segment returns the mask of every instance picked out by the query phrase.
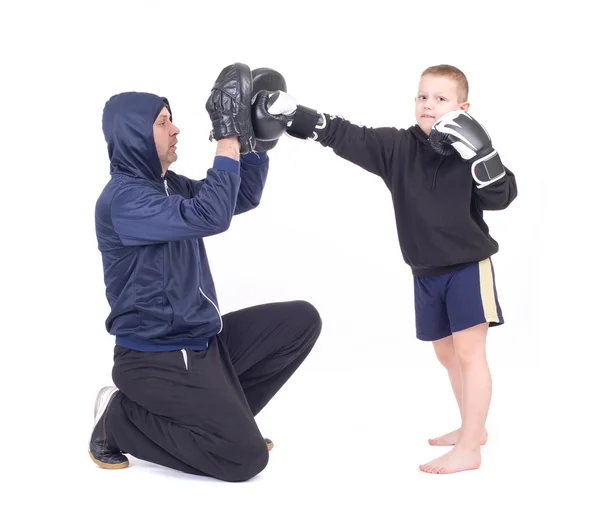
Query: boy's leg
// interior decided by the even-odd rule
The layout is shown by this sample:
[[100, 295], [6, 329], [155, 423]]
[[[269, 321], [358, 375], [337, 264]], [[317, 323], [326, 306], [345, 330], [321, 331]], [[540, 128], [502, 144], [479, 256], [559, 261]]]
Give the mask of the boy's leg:
[[485, 339], [488, 323], [484, 323], [468, 329], [458, 332], [453, 335], [455, 346], [461, 369], [463, 384], [463, 417], [461, 429], [455, 447], [449, 452], [420, 467], [424, 472], [447, 474], [467, 470], [478, 469], [481, 463], [480, 440], [485, 427], [491, 396], [491, 378], [485, 355]]
[[[448, 317], [445, 296], [447, 286], [452, 274], [443, 274], [430, 277], [414, 277], [414, 288], [415, 308], [416, 330], [417, 338], [423, 341], [431, 341], [438, 359], [447, 370], [453, 391], [460, 409], [462, 396], [462, 390], [460, 369], [453, 345], [450, 322]], [[452, 433], [433, 439], [428, 442], [433, 445], [444, 445]]]
[[486, 357], [486, 338], [489, 324], [486, 322], [458, 332], [454, 336], [455, 346], [459, 360], [463, 381], [463, 411], [461, 431], [455, 446], [471, 450], [479, 450], [480, 441], [483, 434], [491, 400], [492, 388], [491, 376]]
[[491, 261], [487, 259], [457, 271], [449, 283], [446, 300], [453, 334], [453, 342], [461, 370], [463, 395], [462, 402], [463, 423], [455, 447], [447, 454], [421, 467], [425, 472], [440, 473], [449, 473], [478, 468], [481, 462], [480, 441], [484, 431], [491, 398], [491, 377], [486, 357], [486, 341], [488, 326], [503, 324], [503, 320], [501, 311], [497, 298]]
[[309, 354], [321, 332], [321, 319], [316, 309], [309, 303], [302, 301], [294, 301], [266, 304], [252, 307], [226, 314], [223, 318], [223, 330], [219, 336], [228, 352], [253, 415], [257, 415], [287, 381]]
[[[453, 336], [450, 336], [433, 342], [434, 350], [439, 361], [446, 369], [459, 409], [462, 421], [463, 414], [462, 405], [463, 390], [462, 385], [462, 377], [459, 359], [458, 359], [454, 344]], [[429, 440], [429, 444], [435, 446], [448, 446], [455, 445], [460, 433], [461, 428], [440, 436]], [[487, 431], [485, 431], [481, 440], [481, 446], [487, 442]]]
[[243, 481], [255, 476], [267, 466], [269, 454], [267, 447], [256, 424], [226, 350], [218, 339], [211, 339], [207, 351], [140, 352], [115, 346], [115, 363], [113, 369], [113, 379], [119, 391], [108, 407], [100, 429], [95, 429], [96, 438], [104, 440], [108, 447], [150, 462], [193, 474], [210, 476], [227, 481]]
[[[442, 366], [446, 369], [457, 404], [462, 418], [462, 382], [460, 368], [454, 345], [452, 335], [432, 342], [436, 356]], [[429, 444], [437, 446], [454, 445], [448, 442], [456, 439], [457, 430], [428, 440]]]

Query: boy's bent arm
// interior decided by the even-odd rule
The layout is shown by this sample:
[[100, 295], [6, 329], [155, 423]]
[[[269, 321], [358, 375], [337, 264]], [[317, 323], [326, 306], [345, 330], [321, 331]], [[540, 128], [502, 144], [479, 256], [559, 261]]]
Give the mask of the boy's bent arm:
[[473, 190], [476, 201], [479, 207], [483, 210], [502, 210], [508, 207], [517, 196], [518, 193], [515, 176], [508, 168], [504, 167], [505, 175], [498, 180], [491, 183], [486, 186], [479, 188], [475, 182]]

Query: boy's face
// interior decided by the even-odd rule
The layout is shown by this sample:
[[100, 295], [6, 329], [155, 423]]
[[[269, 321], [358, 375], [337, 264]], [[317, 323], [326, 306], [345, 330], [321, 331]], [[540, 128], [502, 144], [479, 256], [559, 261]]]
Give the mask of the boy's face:
[[420, 79], [417, 96], [415, 99], [415, 113], [418, 126], [429, 136], [431, 128], [437, 119], [446, 113], [461, 109], [467, 111], [469, 106], [468, 102], [459, 103], [458, 96], [458, 87], [457, 82], [452, 79], [447, 77], [427, 74]]

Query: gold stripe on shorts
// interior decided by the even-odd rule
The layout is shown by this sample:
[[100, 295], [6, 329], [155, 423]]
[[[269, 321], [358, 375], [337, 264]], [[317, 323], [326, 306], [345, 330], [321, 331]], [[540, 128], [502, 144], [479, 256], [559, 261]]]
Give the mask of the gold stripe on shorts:
[[499, 322], [496, 301], [494, 293], [494, 282], [491, 263], [489, 258], [479, 262], [480, 290], [483, 306], [485, 320], [488, 322]]

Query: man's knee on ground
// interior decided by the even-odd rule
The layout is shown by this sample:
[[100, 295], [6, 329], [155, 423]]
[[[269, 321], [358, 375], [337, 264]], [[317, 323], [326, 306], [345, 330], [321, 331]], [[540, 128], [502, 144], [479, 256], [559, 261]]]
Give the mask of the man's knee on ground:
[[267, 445], [261, 436], [251, 437], [241, 440], [223, 441], [221, 445], [211, 451], [200, 450], [184, 459], [187, 464], [209, 476], [225, 481], [232, 482], [246, 481], [256, 476], [267, 466], [269, 459], [269, 453]]
[[269, 459], [269, 452], [265, 442], [262, 440], [258, 442], [249, 442], [242, 447], [236, 446], [236, 449], [240, 451], [238, 459], [226, 466], [223, 470], [223, 476], [218, 476], [225, 481], [236, 482], [246, 481], [254, 477], [264, 470], [268, 463]]
[[308, 326], [315, 326], [317, 331], [320, 332], [322, 326], [322, 322], [320, 314], [314, 305], [307, 301], [302, 301], [295, 302], [296, 305], [295, 310], [296, 316], [299, 320], [303, 322]]

